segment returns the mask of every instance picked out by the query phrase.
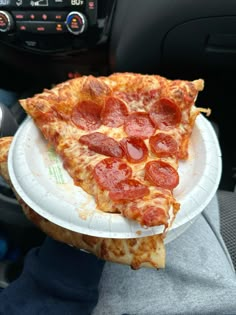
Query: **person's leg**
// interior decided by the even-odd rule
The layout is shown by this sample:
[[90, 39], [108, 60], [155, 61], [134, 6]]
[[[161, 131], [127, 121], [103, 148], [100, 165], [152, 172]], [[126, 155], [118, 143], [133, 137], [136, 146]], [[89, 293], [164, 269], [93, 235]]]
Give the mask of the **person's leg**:
[[0, 294], [0, 314], [5, 315], [32, 315], [36, 314], [55, 315], [90, 315], [92, 310], [97, 303], [98, 295], [98, 285], [102, 270], [104, 265], [104, 261], [98, 259], [93, 255], [83, 252], [68, 245], [56, 241], [47, 237], [41, 247], [32, 249], [26, 257], [22, 274], [4, 290]]
[[[231, 262], [222, 245], [222, 241], [219, 235], [219, 229], [218, 206], [215, 196], [204, 213], [181, 235], [177, 239], [166, 245], [166, 267], [164, 270], [142, 269], [135, 271], [129, 267], [110, 263], [106, 263], [100, 283], [100, 297], [99, 302], [92, 315], [103, 314], [115, 315], [126, 314], [147, 315], [166, 314], [182, 314], [186, 315], [191, 314], [226, 314], [231, 315], [236, 314], [236, 280], [234, 271]], [[205, 217], [205, 212], [209, 215], [208, 221]]]

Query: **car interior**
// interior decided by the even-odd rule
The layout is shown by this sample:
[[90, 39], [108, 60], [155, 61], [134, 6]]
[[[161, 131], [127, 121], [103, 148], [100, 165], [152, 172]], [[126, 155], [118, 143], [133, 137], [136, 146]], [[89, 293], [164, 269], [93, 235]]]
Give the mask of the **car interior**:
[[[16, 98], [9, 104], [2, 101], [0, 105], [0, 137], [13, 136], [26, 116], [17, 100], [31, 96], [68, 79], [82, 75], [108, 75], [115, 72], [135, 72], [145, 74], [158, 74], [171, 79], [182, 79], [191, 80], [201, 78], [205, 80], [205, 89], [198, 95], [197, 106], [211, 108], [212, 112], [208, 118], [215, 129], [219, 140], [222, 156], [222, 175], [217, 193], [220, 207], [221, 231], [235, 268], [236, 266], [236, 180], [235, 109], [236, 33], [236, 2], [232, 0], [223, 1], [218, 0], [198, 1], [181, 0], [177, 1], [164, 0], [15, 0], [0, 0], [0, 63], [1, 67], [0, 90], [12, 91]], [[0, 183], [0, 243], [7, 244], [8, 252], [0, 257], [0, 288], [4, 288], [20, 275], [25, 254], [33, 247], [40, 245], [46, 236], [26, 219], [9, 186], [1, 178]]]

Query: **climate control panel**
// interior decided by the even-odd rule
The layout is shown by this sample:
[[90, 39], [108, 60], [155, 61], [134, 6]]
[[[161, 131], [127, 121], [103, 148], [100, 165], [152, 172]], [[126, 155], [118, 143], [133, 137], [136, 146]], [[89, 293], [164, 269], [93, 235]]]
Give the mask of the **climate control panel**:
[[[98, 0], [0, 0], [0, 41], [4, 41], [14, 45], [21, 46], [31, 49], [51, 50], [71, 46], [81, 47], [87, 42], [91, 43], [97, 41], [99, 34], [98, 16]], [[85, 37], [89, 34], [89, 38]], [[80, 39], [75, 41], [75, 38]]]
[[11, 14], [5, 11], [0, 11], [0, 32], [9, 32], [13, 30], [16, 30], [20, 32], [25, 32], [47, 34], [56, 34], [67, 32], [67, 31], [75, 35], [79, 35], [85, 31], [88, 23], [85, 15], [77, 11], [73, 11], [68, 13], [63, 11], [62, 12], [58, 11], [42, 12], [38, 11], [12, 11]]

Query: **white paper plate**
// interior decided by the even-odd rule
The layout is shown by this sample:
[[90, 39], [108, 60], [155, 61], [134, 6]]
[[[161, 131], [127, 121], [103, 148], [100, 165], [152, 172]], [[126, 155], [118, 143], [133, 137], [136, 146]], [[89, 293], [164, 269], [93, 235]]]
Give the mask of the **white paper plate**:
[[[41, 133], [29, 117], [17, 131], [10, 149], [8, 163], [10, 177], [16, 191], [27, 204], [39, 214], [55, 224], [76, 232], [100, 237], [119, 238], [126, 238], [141, 237], [161, 233], [164, 227], [143, 228], [137, 223], [127, 219], [118, 214], [110, 214], [97, 210], [94, 199], [74, 184], [71, 178], [63, 168], [60, 158], [49, 148]], [[194, 128], [190, 144], [190, 152], [188, 161], [180, 162], [179, 168], [180, 182], [174, 193], [176, 198], [181, 204], [181, 208], [166, 238], [166, 243], [172, 240], [185, 231], [197, 217], [210, 201], [218, 188], [221, 174], [221, 154], [215, 133], [210, 123], [203, 116], [199, 114]]]

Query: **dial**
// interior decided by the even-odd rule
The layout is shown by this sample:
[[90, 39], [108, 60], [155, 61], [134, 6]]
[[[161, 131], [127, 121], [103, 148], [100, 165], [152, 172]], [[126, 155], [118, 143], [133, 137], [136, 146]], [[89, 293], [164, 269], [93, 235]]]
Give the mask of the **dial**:
[[13, 28], [14, 24], [13, 19], [10, 13], [9, 13], [5, 11], [0, 11], [0, 32], [7, 32], [11, 30]]
[[66, 22], [67, 30], [68, 28], [69, 32], [75, 35], [76, 35], [80, 34], [84, 32], [87, 26], [87, 20], [85, 16], [81, 13], [76, 11], [72, 11], [67, 15]]

